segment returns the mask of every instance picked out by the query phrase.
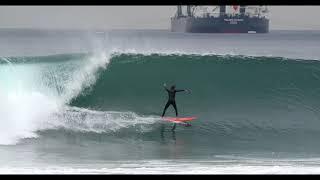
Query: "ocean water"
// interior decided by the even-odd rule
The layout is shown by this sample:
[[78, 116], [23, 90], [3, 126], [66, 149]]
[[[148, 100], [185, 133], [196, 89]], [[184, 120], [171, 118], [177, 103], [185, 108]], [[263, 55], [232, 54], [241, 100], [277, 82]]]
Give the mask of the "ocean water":
[[[320, 174], [320, 169], [320, 31], [272, 31], [267, 34], [190, 34], [153, 30], [67, 31], [21, 30], [10, 29], [0, 31], [0, 173], [45, 174], [67, 173], [102, 174], [261, 174]], [[191, 93], [180, 92], [176, 96], [179, 116], [197, 116], [190, 127], [178, 126], [174, 132], [170, 131], [173, 124], [163, 121], [160, 117], [167, 99], [167, 94], [163, 87], [164, 82], [168, 85], [175, 84], [178, 89], [190, 89]], [[166, 116], [174, 116], [173, 108], [169, 107]]]

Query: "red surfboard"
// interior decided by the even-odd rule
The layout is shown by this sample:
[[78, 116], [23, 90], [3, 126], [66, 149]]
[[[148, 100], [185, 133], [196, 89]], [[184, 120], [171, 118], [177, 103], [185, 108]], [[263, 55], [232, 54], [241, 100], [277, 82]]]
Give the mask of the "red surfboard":
[[163, 117], [164, 120], [177, 123], [182, 123], [187, 121], [191, 121], [197, 119], [196, 117]]

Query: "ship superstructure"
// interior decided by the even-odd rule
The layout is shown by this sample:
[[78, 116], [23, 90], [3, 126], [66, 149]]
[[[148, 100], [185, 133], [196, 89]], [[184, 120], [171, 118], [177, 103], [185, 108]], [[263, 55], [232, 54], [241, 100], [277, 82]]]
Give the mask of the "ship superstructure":
[[204, 33], [269, 33], [269, 25], [268, 10], [267, 6], [177, 6], [177, 10], [174, 17], [171, 18], [171, 31], [176, 32]]

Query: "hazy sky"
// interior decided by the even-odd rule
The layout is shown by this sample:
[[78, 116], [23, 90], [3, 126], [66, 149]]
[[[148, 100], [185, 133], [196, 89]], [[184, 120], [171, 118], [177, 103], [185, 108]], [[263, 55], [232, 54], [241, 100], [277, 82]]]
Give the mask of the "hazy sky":
[[[176, 10], [176, 6], [0, 6], [0, 28], [52, 28], [59, 29], [63, 28], [72, 29], [90, 29], [94, 28], [103, 29], [170, 29], [170, 17], [173, 16]], [[269, 6], [270, 14], [270, 29], [316, 29], [320, 30], [320, 6]]]

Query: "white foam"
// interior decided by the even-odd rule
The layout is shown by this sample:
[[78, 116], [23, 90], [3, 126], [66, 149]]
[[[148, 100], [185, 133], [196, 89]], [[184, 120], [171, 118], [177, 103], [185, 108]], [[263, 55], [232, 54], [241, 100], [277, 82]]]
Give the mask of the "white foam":
[[73, 98], [77, 96], [86, 87], [88, 87], [95, 83], [96, 77], [94, 73], [100, 68], [106, 68], [110, 60], [110, 56], [105, 52], [99, 52], [101, 53], [92, 54], [94, 55], [90, 57], [87, 62], [79, 67], [79, 69], [74, 72], [68, 82], [64, 85], [66, 89], [66, 91], [61, 100], [67, 103]]
[[[9, 69], [7, 65], [1, 67], [2, 71], [0, 74], [2, 76], [0, 84], [0, 108], [1, 125], [0, 130], [0, 145], [16, 144], [21, 138], [38, 137], [35, 133], [37, 130], [49, 127], [48, 122], [59, 113], [63, 112], [63, 108], [70, 100], [78, 95], [82, 90], [84, 88], [89, 86], [95, 82], [95, 72], [100, 68], [104, 68], [108, 65], [110, 58], [106, 52], [97, 47], [97, 51], [83, 64], [73, 72], [67, 72], [71, 74], [65, 82], [58, 82], [62, 86], [64, 90], [63, 94], [57, 94], [55, 87], [49, 87], [46, 81], [49, 81], [43, 75], [43, 67], [32, 65], [9, 65]], [[58, 75], [61, 72], [53, 72]]]
[[246, 162], [238, 162], [230, 164], [225, 162], [188, 160], [190, 161], [178, 160], [141, 160], [137, 161], [112, 161], [102, 164], [77, 164], [77, 166], [53, 165], [26, 167], [0, 167], [0, 174], [57, 174], [55, 173], [63, 174], [320, 174], [320, 167], [318, 166], [307, 165], [302, 163], [296, 163], [289, 161], [281, 162], [277, 161], [271, 164], [262, 162], [253, 164], [249, 164]]
[[42, 129], [53, 129], [62, 128], [74, 131], [85, 132], [106, 133], [110, 132], [114, 132], [120, 129], [125, 128], [134, 127], [141, 132], [150, 130], [148, 125], [153, 124], [160, 121], [160, 118], [156, 116], [140, 116], [133, 112], [128, 112], [106, 111], [98, 111], [90, 110], [83, 108], [71, 107], [65, 106], [64, 110], [60, 110], [57, 114], [53, 115], [45, 125]]
[[[93, 54], [81, 64], [79, 62], [79, 67], [65, 75], [58, 71], [54, 72], [52, 71], [48, 74], [47, 69], [36, 65], [15, 65], [7, 67], [2, 66], [1, 68], [6, 71], [1, 72], [2, 77], [0, 84], [0, 113], [1, 120], [0, 135], [0, 145], [16, 144], [23, 138], [37, 137], [36, 131], [40, 130], [56, 128], [64, 128], [75, 131], [106, 132], [113, 131], [141, 124], [144, 125], [156, 122], [156, 117], [143, 117], [131, 112], [105, 112], [93, 111], [82, 108], [68, 107], [67, 104], [81, 93], [85, 87], [89, 87], [96, 82], [96, 72], [101, 68], [107, 68], [113, 51], [105, 51], [105, 48], [97, 43]], [[58, 82], [46, 82], [63, 75], [67, 78]], [[63, 92], [59, 95], [55, 86], [62, 86]], [[146, 130], [147, 126], [139, 126], [140, 131]], [[44, 74], [51, 77], [40, 77]], [[10, 63], [9, 59], [5, 59]]]
[[45, 96], [40, 93], [35, 92], [27, 93], [17, 91], [4, 95], [2, 94], [0, 97], [1, 100], [0, 105], [1, 124], [0, 129], [0, 144], [3, 145], [15, 144], [22, 138], [38, 137], [34, 132], [37, 128], [37, 126], [42, 120], [47, 119], [48, 114], [58, 111], [58, 105], [52, 100]]

